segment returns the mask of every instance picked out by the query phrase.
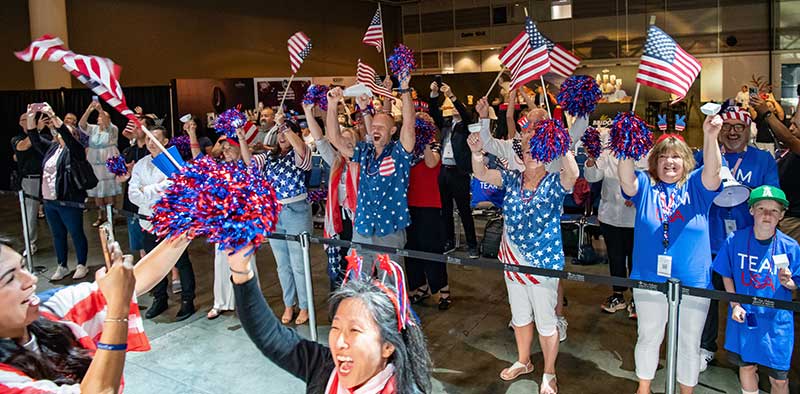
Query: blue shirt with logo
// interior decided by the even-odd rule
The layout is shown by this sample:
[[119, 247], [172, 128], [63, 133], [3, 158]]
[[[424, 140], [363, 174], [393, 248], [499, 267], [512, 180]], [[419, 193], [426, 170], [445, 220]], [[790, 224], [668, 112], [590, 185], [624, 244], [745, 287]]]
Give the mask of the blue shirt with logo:
[[[759, 297], [772, 298], [788, 301], [792, 301], [792, 292], [780, 284], [775, 261], [783, 256], [787, 257], [794, 282], [800, 284], [800, 247], [796, 241], [778, 230], [772, 239], [765, 242], [756, 240], [751, 226], [733, 233], [724, 242], [713, 264], [714, 270], [722, 276], [734, 280], [736, 293]], [[736, 322], [731, 317], [732, 310], [729, 306], [726, 332], [725, 349], [739, 355], [743, 361], [757, 364], [781, 371], [789, 370], [793, 348], [794, 324], [792, 311], [742, 304], [747, 313], [756, 315], [754, 324]]]
[[652, 182], [648, 173], [644, 171], [636, 171], [638, 189], [636, 195], [628, 196], [623, 192], [623, 196], [633, 202], [637, 208], [634, 227], [634, 244], [632, 271], [630, 277], [634, 279], [656, 282], [665, 282], [669, 277], [658, 275], [658, 256], [664, 253], [672, 257], [671, 277], [678, 279], [686, 286], [706, 288], [710, 287], [710, 275], [711, 257], [708, 233], [708, 212], [714, 198], [720, 191], [707, 191], [703, 184], [701, 168], [692, 171], [683, 185], [671, 184], [663, 184], [666, 194], [665, 198], [675, 193], [675, 206], [670, 217], [668, 226], [669, 244], [665, 253], [662, 221], [659, 206], [659, 197], [662, 193], [657, 183]]
[[505, 190], [503, 188], [481, 181], [474, 177], [471, 181], [471, 206], [475, 208], [479, 202], [489, 202], [495, 206], [495, 207], [502, 208], [505, 194]]
[[[750, 146], [748, 146], [745, 152], [724, 154], [723, 157], [732, 172], [739, 158], [742, 160], [734, 175], [735, 180], [751, 189], [764, 185], [780, 187], [776, 162], [769, 152]], [[726, 219], [735, 221], [737, 229], [753, 226], [753, 219], [746, 201], [732, 208], [724, 208], [712, 204], [709, 214], [709, 235], [712, 254], [716, 254], [727, 237], [725, 223]], [[694, 155], [698, 167], [703, 165], [703, 152], [699, 151]]]
[[561, 210], [565, 196], [568, 192], [562, 187], [559, 173], [548, 173], [540, 182], [535, 191], [522, 189], [522, 173], [515, 171], [502, 170], [503, 186], [506, 192], [504, 199], [504, 226], [508, 240], [514, 244], [524, 256], [526, 260], [532, 267], [563, 270], [564, 266], [564, 254], [563, 250], [560, 224]]
[[376, 157], [374, 145], [361, 141], [356, 144], [351, 161], [360, 163], [360, 172], [357, 207], [354, 228], [359, 234], [366, 236], [385, 236], [406, 228], [410, 223], [410, 217], [407, 202], [407, 193], [411, 163], [413, 156], [403, 148], [402, 144], [397, 141], [391, 141], [384, 148], [380, 155]]

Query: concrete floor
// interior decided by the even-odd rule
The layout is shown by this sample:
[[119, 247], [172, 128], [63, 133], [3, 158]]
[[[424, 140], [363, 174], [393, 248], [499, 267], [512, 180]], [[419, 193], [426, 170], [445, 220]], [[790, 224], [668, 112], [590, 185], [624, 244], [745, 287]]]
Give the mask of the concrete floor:
[[[213, 259], [212, 246], [198, 239], [189, 248], [197, 278], [197, 313], [185, 322], [173, 323], [179, 298], [172, 296], [170, 309], [157, 319], [144, 321], [153, 348], [150, 352], [128, 354], [125, 371], [126, 393], [295, 393], [304, 391], [303, 384], [265, 359], [250, 342], [233, 313], [228, 313], [213, 321], [206, 320], [205, 314], [212, 304]], [[498, 373], [516, 359], [516, 349], [512, 332], [507, 327], [510, 315], [504, 282], [500, 272], [452, 266], [449, 271], [454, 303], [450, 311], [438, 311], [434, 299], [414, 308], [421, 318], [435, 365], [434, 375], [434, 393], [537, 393], [543, 366], [538, 344], [534, 340], [533, 357], [536, 372], [510, 383], [502, 381]], [[611, 316], [600, 312], [598, 305], [611, 293], [607, 287], [566, 281], [569, 306], [566, 310], [569, 323], [568, 340], [561, 345], [557, 365], [561, 393], [633, 393], [636, 388], [633, 354], [637, 324], [621, 312]], [[324, 254], [320, 245], [312, 245], [312, 265], [315, 301], [317, 307], [320, 342], [327, 343], [328, 323], [325, 305], [328, 288]], [[740, 393], [736, 371], [725, 361], [715, 361], [701, 377], [695, 393]], [[266, 244], [257, 254], [261, 284], [268, 302], [281, 313], [280, 289], [271, 252]], [[47, 280], [56, 264], [51, 238], [44, 219], [40, 219], [39, 251], [35, 256], [35, 263], [48, 269], [40, 278], [40, 289], [70, 284], [70, 278], [53, 285]], [[22, 245], [19, 209], [16, 197], [0, 196], [2, 232], [16, 238]], [[95, 269], [103, 265], [96, 230], [89, 226], [95, 215], [87, 213], [85, 226], [90, 245], [90, 266]], [[607, 265], [583, 266], [568, 264], [566, 269], [586, 273], [607, 274]], [[653, 388], [656, 393], [664, 393], [663, 360]], [[123, 223], [116, 226], [117, 239], [127, 249], [127, 232]], [[791, 379], [798, 381], [798, 355], [795, 354]], [[141, 305], [150, 305], [151, 299], [147, 295], [140, 300]], [[300, 333], [308, 334], [308, 326], [298, 327]], [[602, 241], [594, 241], [598, 250], [602, 252]], [[74, 268], [74, 253], [68, 263]], [[484, 223], [478, 219], [479, 234]], [[725, 359], [724, 350], [716, 356]], [[793, 383], [793, 392], [800, 392]]]

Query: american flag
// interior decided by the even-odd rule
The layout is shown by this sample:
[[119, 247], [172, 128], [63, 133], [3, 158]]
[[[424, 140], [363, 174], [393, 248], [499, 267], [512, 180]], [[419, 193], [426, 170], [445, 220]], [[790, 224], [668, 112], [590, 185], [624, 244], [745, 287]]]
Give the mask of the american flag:
[[535, 24], [530, 18], [526, 18], [525, 30], [518, 35], [501, 53], [499, 57], [500, 61], [511, 71], [510, 89], [515, 89], [538, 77], [548, 72], [551, 67], [548, 52], [547, 45], [544, 38], [538, 31]]
[[528, 128], [529, 122], [528, 117], [523, 115], [518, 119], [517, 124], [523, 132], [524, 131]]
[[109, 59], [96, 56], [79, 55], [63, 48], [63, 41], [56, 37], [45, 35], [33, 41], [29, 47], [22, 51], [15, 52], [15, 56], [21, 60], [28, 62], [39, 60], [47, 60], [53, 62], [60, 62], [64, 68], [120, 113], [138, 125], [139, 121], [133, 112], [127, 106], [123, 92], [118, 80], [121, 68]]
[[362, 62], [359, 58], [357, 69], [357, 81], [368, 87], [375, 95], [388, 97], [392, 97], [391, 91], [382, 85], [379, 80], [376, 72], [372, 67]]
[[290, 61], [291, 65], [292, 73], [296, 74], [304, 60], [309, 54], [312, 46], [309, 38], [302, 32], [297, 32], [288, 39], [288, 48]]
[[671, 37], [655, 26], [650, 26], [644, 48], [636, 78], [636, 82], [662, 90], [678, 96], [676, 102], [684, 98], [700, 71], [702, 66], [698, 61], [679, 46]]
[[551, 70], [552, 71], [565, 77], [568, 77], [572, 75], [574, 71], [580, 63], [581, 59], [576, 56], [560, 44], [554, 42], [543, 36], [549, 51]]
[[382, 20], [380, 4], [368, 28], [362, 41], [364, 44], [376, 47], [377, 51], [381, 52], [383, 43], [383, 39]]

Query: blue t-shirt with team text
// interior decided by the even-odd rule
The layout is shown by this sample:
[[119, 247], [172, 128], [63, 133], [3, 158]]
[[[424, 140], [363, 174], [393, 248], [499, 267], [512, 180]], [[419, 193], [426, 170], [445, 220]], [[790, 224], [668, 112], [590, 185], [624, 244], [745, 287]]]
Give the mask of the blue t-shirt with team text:
[[360, 164], [360, 173], [357, 205], [354, 226], [355, 231], [364, 236], [385, 236], [404, 229], [410, 224], [410, 216], [407, 203], [407, 192], [412, 158], [412, 154], [405, 151], [401, 143], [397, 141], [391, 141], [385, 146], [380, 155], [376, 157], [374, 145], [361, 141], [355, 145], [352, 161]]
[[[675, 190], [675, 205], [668, 225], [669, 244], [666, 252], [672, 259], [670, 277], [678, 279], [686, 286], [705, 288], [710, 288], [710, 275], [711, 257], [708, 233], [708, 212], [714, 198], [720, 191], [707, 191], [702, 182], [701, 169], [693, 170], [682, 185], [672, 184], [664, 184], [667, 199]], [[665, 254], [663, 243], [664, 238], [659, 203], [660, 190], [657, 183], [653, 183], [648, 173], [644, 171], [636, 171], [638, 186], [637, 193], [632, 196], [622, 195], [634, 203], [636, 207], [634, 234], [635, 241], [631, 277], [633, 279], [664, 283], [669, 277], [658, 275], [658, 255]]]
[[[726, 239], [714, 261], [713, 268], [717, 273], [734, 281], [736, 293], [746, 295], [792, 301], [792, 291], [780, 284], [776, 262], [784, 259], [788, 260], [794, 283], [800, 283], [800, 247], [795, 240], [778, 230], [772, 239], [766, 242], [759, 242], [754, 236], [752, 226], [733, 233]], [[785, 371], [789, 369], [793, 350], [794, 324], [792, 311], [742, 304], [746, 312], [756, 315], [754, 324], [740, 323], [733, 320], [729, 308], [726, 331], [725, 349], [739, 355], [744, 362], [754, 363], [778, 370]]]
[[[722, 155], [732, 172], [737, 162], [741, 158], [741, 163], [736, 169], [735, 180], [751, 189], [764, 185], [769, 185], [780, 188], [776, 161], [769, 152], [750, 146], [742, 153], [729, 153]], [[725, 219], [734, 220], [737, 229], [753, 226], [753, 219], [746, 201], [734, 207], [726, 208], [712, 205], [709, 214], [709, 235], [712, 254], [716, 254], [727, 236], [725, 225]], [[699, 151], [695, 155], [698, 169], [703, 163], [703, 151]]]

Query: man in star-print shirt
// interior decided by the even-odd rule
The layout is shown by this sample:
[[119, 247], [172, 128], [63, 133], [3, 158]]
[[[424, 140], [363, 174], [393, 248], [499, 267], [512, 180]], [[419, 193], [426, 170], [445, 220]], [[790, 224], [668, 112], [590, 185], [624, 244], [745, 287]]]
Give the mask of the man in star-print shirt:
[[[410, 222], [407, 200], [407, 191], [412, 158], [412, 153], [415, 143], [415, 115], [409, 87], [411, 75], [400, 78], [400, 91], [403, 104], [403, 121], [398, 141], [391, 138], [398, 131], [394, 119], [389, 113], [381, 112], [375, 115], [368, 131], [367, 140], [372, 140], [371, 144], [360, 140], [355, 146], [347, 144], [341, 137], [337, 119], [337, 105], [329, 105], [327, 115], [328, 136], [330, 141], [338, 151], [360, 165], [360, 173], [357, 205], [355, 214], [353, 242], [401, 248], [405, 245], [405, 229]], [[331, 104], [342, 100], [342, 91], [339, 87], [329, 90], [328, 100]], [[364, 269], [371, 273], [376, 253], [361, 252], [366, 263]], [[402, 263], [399, 255], [389, 255], [395, 262]]]

